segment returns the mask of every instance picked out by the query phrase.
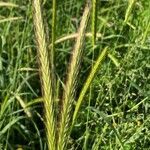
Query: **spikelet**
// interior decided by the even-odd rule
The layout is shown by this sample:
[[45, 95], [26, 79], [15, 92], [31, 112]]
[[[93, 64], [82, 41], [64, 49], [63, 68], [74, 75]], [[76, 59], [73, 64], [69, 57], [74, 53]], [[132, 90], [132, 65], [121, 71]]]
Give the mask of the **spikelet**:
[[68, 70], [67, 80], [63, 96], [63, 102], [62, 107], [60, 124], [59, 126], [58, 141], [57, 146], [58, 144], [58, 150], [62, 150], [66, 149], [66, 144], [68, 140], [69, 132], [69, 124], [72, 116], [71, 113], [74, 97], [77, 81], [78, 80], [77, 77], [79, 70], [80, 64], [82, 57], [82, 48], [85, 36], [85, 32], [87, 25], [89, 17], [91, 6], [90, 8], [89, 2], [85, 7], [82, 18], [78, 32], [78, 35], [76, 41], [75, 46], [72, 52], [72, 55], [69, 68]]
[[56, 146], [55, 141], [55, 127], [54, 112], [53, 108], [54, 110], [53, 88], [53, 71], [52, 66], [53, 66], [50, 55], [49, 54], [47, 50], [46, 36], [45, 35], [43, 21], [41, 13], [41, 7], [40, 0], [33, 0], [33, 11], [34, 9], [33, 16], [34, 24], [36, 37], [38, 53], [39, 57], [40, 67], [41, 81], [42, 85], [43, 97], [44, 108], [45, 114], [45, 122], [47, 139], [48, 149], [51, 150], [55, 150]]

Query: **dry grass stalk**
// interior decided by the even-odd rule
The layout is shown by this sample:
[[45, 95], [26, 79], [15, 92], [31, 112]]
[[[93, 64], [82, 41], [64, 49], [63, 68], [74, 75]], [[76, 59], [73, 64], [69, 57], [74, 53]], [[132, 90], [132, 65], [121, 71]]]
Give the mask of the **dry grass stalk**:
[[[55, 41], [55, 44], [58, 44], [67, 40], [76, 39], [78, 37], [78, 33], [73, 33], [68, 35], [67, 35], [63, 37], [61, 37]], [[90, 33], [85, 33], [85, 37], [92, 37], [92, 33], [88, 32]], [[97, 33], [96, 36], [97, 38], [101, 38], [104, 36], [100, 33]], [[48, 45], [51, 47], [52, 47], [52, 44]]]

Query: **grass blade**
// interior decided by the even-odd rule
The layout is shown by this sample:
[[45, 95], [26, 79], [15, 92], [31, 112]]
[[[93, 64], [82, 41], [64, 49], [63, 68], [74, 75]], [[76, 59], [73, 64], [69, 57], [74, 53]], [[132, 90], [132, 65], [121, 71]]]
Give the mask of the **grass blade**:
[[96, 33], [97, 19], [97, 0], [92, 0], [92, 10], [93, 8], [92, 13], [92, 43], [94, 49], [96, 38]]
[[52, 11], [53, 9], [52, 14], [52, 43], [51, 52], [52, 58], [54, 61], [54, 57], [53, 54], [54, 56], [55, 46], [55, 39], [56, 35], [55, 37], [56, 33], [56, 0], [53, 0], [53, 4], [52, 8], [53, 6]]
[[20, 120], [26, 118], [22, 116], [18, 116], [20, 117], [13, 118], [10, 122], [9, 120], [9, 124], [7, 124], [4, 128], [0, 130], [0, 137], [4, 134], [15, 124]]
[[121, 66], [120, 65], [118, 61], [112, 54], [108, 53], [108, 57], [110, 58], [117, 68]]
[[6, 2], [0, 2], [0, 7], [17, 7], [19, 6], [15, 4], [8, 2], [10, 3]]
[[136, 0], [128, 0], [129, 5], [128, 6], [127, 10], [126, 11], [125, 18], [124, 22], [127, 23], [128, 21], [128, 19], [132, 10], [133, 7]]
[[[66, 36], [60, 38], [55, 41], [55, 44], [60, 44], [58, 43], [64, 42], [68, 40], [76, 39], [78, 37], [78, 33], [73, 33], [71, 34], [70, 34]], [[92, 33], [88, 32], [89, 33], [85, 33], [85, 37], [90, 37], [91, 38], [92, 37]], [[96, 36], [98, 38], [102, 38], [103, 37], [101, 33], [97, 33]], [[48, 46], [52, 47], [52, 43]], [[109, 38], [109, 37], [108, 36], [108, 38]]]
[[96, 62], [93, 67], [86, 81], [87, 82], [85, 82], [80, 94], [78, 99], [77, 102], [73, 116], [72, 125], [73, 126], [77, 117], [77, 114], [78, 112], [84, 97], [94, 77], [100, 65], [104, 59], [107, 53], [107, 47], [106, 47], [99, 56], [97, 60], [96, 61]]
[[2, 19], [1, 18], [0, 23], [8, 22], [9, 21], [13, 21], [21, 19], [24, 19], [21, 17], [12, 17], [8, 18]]

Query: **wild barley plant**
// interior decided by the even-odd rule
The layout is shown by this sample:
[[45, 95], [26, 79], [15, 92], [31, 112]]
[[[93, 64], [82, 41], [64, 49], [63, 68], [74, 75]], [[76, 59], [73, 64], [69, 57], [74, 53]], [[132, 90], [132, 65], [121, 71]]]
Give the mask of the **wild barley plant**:
[[[56, 121], [57, 117], [54, 110], [59, 108], [54, 107], [54, 103], [57, 98], [55, 94], [54, 88], [55, 84], [54, 68], [55, 38], [56, 14], [56, 2], [57, 1], [53, 0], [53, 4], [52, 27], [52, 37], [51, 35], [52, 42], [50, 46], [50, 51], [48, 51], [48, 42], [46, 41], [46, 37], [45, 32], [41, 10], [41, 5], [40, 0], [33, 0], [33, 17], [36, 37], [38, 53], [40, 68], [40, 73], [43, 95], [43, 99], [45, 114], [45, 123], [47, 139], [48, 149], [51, 150], [62, 150], [66, 149], [69, 136], [72, 128], [75, 122], [77, 115], [85, 94], [87, 91], [96, 73], [98, 68], [102, 61], [105, 57], [107, 53], [107, 48], [105, 48], [99, 56], [94, 65], [82, 89], [76, 104], [75, 111], [73, 112], [72, 111], [73, 103], [75, 99], [75, 92], [78, 80], [77, 78], [79, 73], [80, 65], [82, 59], [83, 49], [83, 44], [85, 39], [87, 26], [90, 15], [91, 7], [91, 2], [88, 0], [87, 1], [82, 17], [80, 25], [77, 34], [75, 34], [76, 41], [71, 56], [68, 69], [67, 80], [65, 85], [62, 99], [61, 110], [59, 110], [60, 114], [60, 119], [58, 123]], [[92, 22], [94, 22], [92, 25], [93, 37], [92, 35], [93, 46], [95, 45], [96, 35], [96, 2], [97, 1], [93, 0], [93, 9]], [[60, 42], [66, 39], [65, 38], [59, 41]], [[72, 112], [73, 116], [73, 120], [72, 117]]]
[[72, 107], [74, 99], [74, 94], [75, 92], [78, 79], [77, 78], [79, 72], [80, 64], [82, 57], [83, 49], [82, 51], [83, 42], [85, 37], [85, 33], [89, 17], [90, 13], [91, 6], [87, 3], [86, 7], [85, 7], [80, 25], [78, 32], [78, 34], [74, 48], [72, 52], [72, 54], [69, 69], [68, 68], [67, 80], [64, 91], [62, 108], [61, 112], [61, 116], [58, 138], [59, 136], [58, 145], [58, 150], [62, 150], [66, 148], [66, 142], [68, 139], [69, 127], [69, 123], [70, 123]]
[[51, 150], [55, 150], [56, 143], [55, 132], [55, 127], [54, 108], [54, 97], [53, 92], [54, 94], [54, 89], [53, 87], [54, 83], [53, 77], [54, 77], [52, 57], [53, 57], [52, 53], [48, 53], [48, 45], [46, 39], [45, 30], [44, 28], [42, 15], [41, 10], [41, 5], [40, 0], [33, 0], [33, 15], [35, 31], [37, 44], [38, 54], [40, 66], [40, 74], [42, 86], [43, 98], [44, 107], [45, 115], [45, 122], [47, 139], [48, 149]]

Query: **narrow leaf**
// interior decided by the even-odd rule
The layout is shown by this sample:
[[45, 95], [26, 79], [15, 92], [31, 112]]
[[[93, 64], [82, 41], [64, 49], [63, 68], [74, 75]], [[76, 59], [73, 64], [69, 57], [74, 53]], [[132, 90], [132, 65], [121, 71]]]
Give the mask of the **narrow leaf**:
[[108, 56], [116, 66], [117, 67], [121, 66], [120, 65], [118, 61], [114, 56], [109, 53], [108, 52]]
[[97, 0], [92, 0], [92, 42], [93, 48], [95, 46], [96, 36], [97, 20]]
[[84, 97], [89, 87], [95, 76], [97, 72], [99, 67], [104, 59], [107, 53], [107, 46], [101, 53], [95, 63], [88, 77], [87, 78], [86, 82], [85, 82], [80, 94], [76, 104], [75, 110], [73, 115], [72, 126], [73, 126], [77, 117], [78, 112]]
[[19, 6], [15, 4], [8, 2], [10, 3], [6, 2], [0, 2], [0, 7], [17, 7]]
[[136, 0], [128, 0], [128, 7], [125, 14], [125, 18], [124, 22], [127, 23], [128, 21], [128, 19], [131, 13], [133, 7]]

